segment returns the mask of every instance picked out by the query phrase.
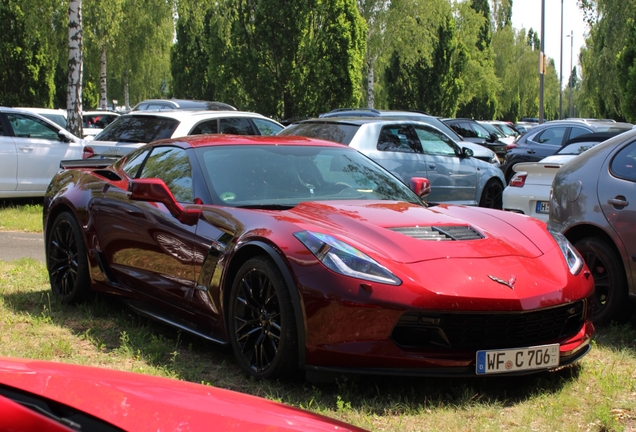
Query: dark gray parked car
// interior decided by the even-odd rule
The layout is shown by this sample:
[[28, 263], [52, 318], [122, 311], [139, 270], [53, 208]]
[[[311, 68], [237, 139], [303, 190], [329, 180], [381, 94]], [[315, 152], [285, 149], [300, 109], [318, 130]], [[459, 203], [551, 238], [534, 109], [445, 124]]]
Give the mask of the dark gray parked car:
[[429, 179], [432, 190], [426, 201], [473, 205], [501, 209], [504, 180], [502, 171], [498, 167], [473, 157], [473, 151], [461, 146], [439, 129], [427, 123], [400, 118], [344, 117], [333, 117], [304, 120], [293, 124], [281, 131], [278, 135], [293, 135], [319, 138], [346, 144], [366, 155], [390, 171], [408, 185], [411, 177], [425, 177]]
[[598, 324], [606, 324], [613, 320], [620, 322], [629, 320], [635, 305], [629, 300], [636, 300], [636, 129], [614, 137], [588, 150], [560, 168], [553, 182], [548, 228], [561, 232], [573, 243], [585, 260], [594, 278], [596, 289], [596, 302], [593, 320]]

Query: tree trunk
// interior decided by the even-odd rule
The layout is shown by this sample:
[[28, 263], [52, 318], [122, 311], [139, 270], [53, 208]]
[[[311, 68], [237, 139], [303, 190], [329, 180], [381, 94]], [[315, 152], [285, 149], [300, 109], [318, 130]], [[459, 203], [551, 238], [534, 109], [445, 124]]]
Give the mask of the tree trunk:
[[129, 92], [128, 72], [125, 68], [124, 75], [124, 104], [126, 112], [130, 111]]
[[67, 128], [70, 132], [79, 137], [83, 136], [82, 125], [82, 85], [83, 67], [82, 14], [81, 10], [82, 6], [82, 0], [71, 0], [69, 4], [68, 15], [69, 13], [69, 50], [68, 73], [67, 104]]
[[373, 60], [369, 59], [367, 64], [368, 66], [368, 77], [367, 88], [368, 108], [374, 108], [374, 64]]
[[107, 65], [106, 48], [105, 44], [101, 44], [101, 64], [100, 85], [101, 91], [99, 108], [104, 110], [108, 110], [107, 97]]

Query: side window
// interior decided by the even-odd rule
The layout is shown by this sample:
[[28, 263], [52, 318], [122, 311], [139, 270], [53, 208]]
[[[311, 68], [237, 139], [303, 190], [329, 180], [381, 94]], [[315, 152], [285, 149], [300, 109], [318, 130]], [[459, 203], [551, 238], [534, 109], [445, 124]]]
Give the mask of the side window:
[[571, 139], [579, 136], [585, 134], [589, 133], [591, 132], [583, 128], [577, 127], [572, 127], [570, 131], [569, 139]]
[[542, 144], [561, 145], [567, 128], [565, 127], [549, 127], [542, 132], [536, 136], [535, 141]]
[[472, 138], [476, 138], [477, 136], [473, 129], [469, 126], [471, 125], [466, 122], [458, 122], [451, 126], [458, 134], [464, 137]]
[[377, 145], [377, 149], [381, 151], [399, 152], [406, 153], [415, 153], [417, 150], [417, 145], [409, 136], [407, 127], [399, 125], [391, 126], [383, 127], [380, 133]]
[[218, 121], [216, 118], [211, 120], [207, 120], [202, 122], [198, 124], [190, 131], [189, 135], [208, 134], [214, 134], [218, 133]]
[[164, 181], [178, 202], [192, 203], [194, 199], [192, 176], [191, 168], [188, 157], [185, 150], [177, 147], [155, 147], [145, 163], [139, 176], [141, 178], [158, 178]]
[[490, 134], [485, 128], [478, 124], [475, 123], [471, 124], [475, 134], [478, 138], [489, 139], [490, 139]]
[[250, 119], [238, 117], [236, 118], [224, 118], [220, 119], [220, 133], [224, 134], [247, 135], [254, 135], [256, 134], [249, 120]]
[[41, 120], [36, 118], [21, 114], [7, 114], [7, 118], [11, 124], [15, 136], [21, 138], [31, 138], [44, 139], [56, 141], [61, 141], [61, 140], [58, 134], [58, 130]]
[[283, 129], [281, 126], [274, 122], [267, 120], [255, 118], [252, 120], [256, 126], [261, 135], [269, 136], [276, 135], [279, 131]]
[[127, 159], [121, 169], [126, 172], [130, 178], [136, 178], [139, 173], [139, 170], [150, 150], [143, 150], [143, 151], [131, 153], [125, 157]]
[[456, 151], [451, 139], [435, 129], [422, 126], [415, 126], [415, 130], [420, 142], [423, 154], [428, 154], [450, 156], [456, 156]]
[[610, 167], [611, 173], [615, 176], [619, 178], [633, 182], [636, 182], [636, 142], [632, 142], [631, 144], [619, 151], [612, 161]]

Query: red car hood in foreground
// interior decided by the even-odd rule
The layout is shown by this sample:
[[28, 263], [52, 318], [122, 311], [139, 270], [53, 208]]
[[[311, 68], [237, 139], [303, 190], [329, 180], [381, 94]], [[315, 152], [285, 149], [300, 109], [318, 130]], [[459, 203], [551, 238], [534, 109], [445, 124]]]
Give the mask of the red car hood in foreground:
[[[82, 411], [127, 431], [260, 431], [361, 431], [363, 430], [332, 419], [261, 398], [227, 390], [177, 380], [98, 368], [43, 361], [0, 358], [0, 387], [7, 386], [37, 395]], [[36, 425], [45, 425], [47, 430], [69, 430], [65, 428], [49, 429], [46, 421], [33, 421], [33, 412], [26, 411], [0, 396], [0, 430], [43, 431]]]
[[[402, 202], [366, 202], [362, 201], [358, 203], [326, 202], [303, 203], [290, 210], [289, 214], [299, 217], [297, 224], [311, 231], [322, 227], [325, 232], [342, 236], [366, 246], [361, 249], [385, 253], [385, 257], [401, 263], [411, 263], [448, 257], [459, 258], [487, 258], [509, 256], [535, 258], [552, 249], [557, 248], [556, 242], [545, 242], [545, 226], [531, 219], [522, 220], [523, 226], [513, 226], [505, 212], [471, 207], [441, 205], [427, 208]], [[392, 230], [392, 228], [453, 227], [471, 227], [484, 236], [482, 240], [453, 242], [435, 241], [434, 247], [425, 246], [420, 240]], [[544, 244], [535, 244], [531, 238], [544, 239]], [[517, 217], [516, 224], [521, 221]]]

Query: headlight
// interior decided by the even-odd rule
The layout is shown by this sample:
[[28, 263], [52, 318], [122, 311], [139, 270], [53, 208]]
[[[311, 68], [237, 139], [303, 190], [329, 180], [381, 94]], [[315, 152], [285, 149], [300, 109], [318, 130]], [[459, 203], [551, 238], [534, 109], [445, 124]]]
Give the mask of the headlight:
[[583, 267], [584, 262], [582, 257], [565, 236], [561, 233], [551, 229], [548, 230], [555, 240], [559, 246], [564, 257], [568, 265], [570, 272], [574, 275], [578, 274]]
[[370, 281], [393, 285], [399, 285], [403, 282], [387, 269], [365, 254], [351, 246], [329, 235], [306, 231], [294, 233], [294, 236], [302, 242], [325, 266], [333, 271], [343, 275]]

